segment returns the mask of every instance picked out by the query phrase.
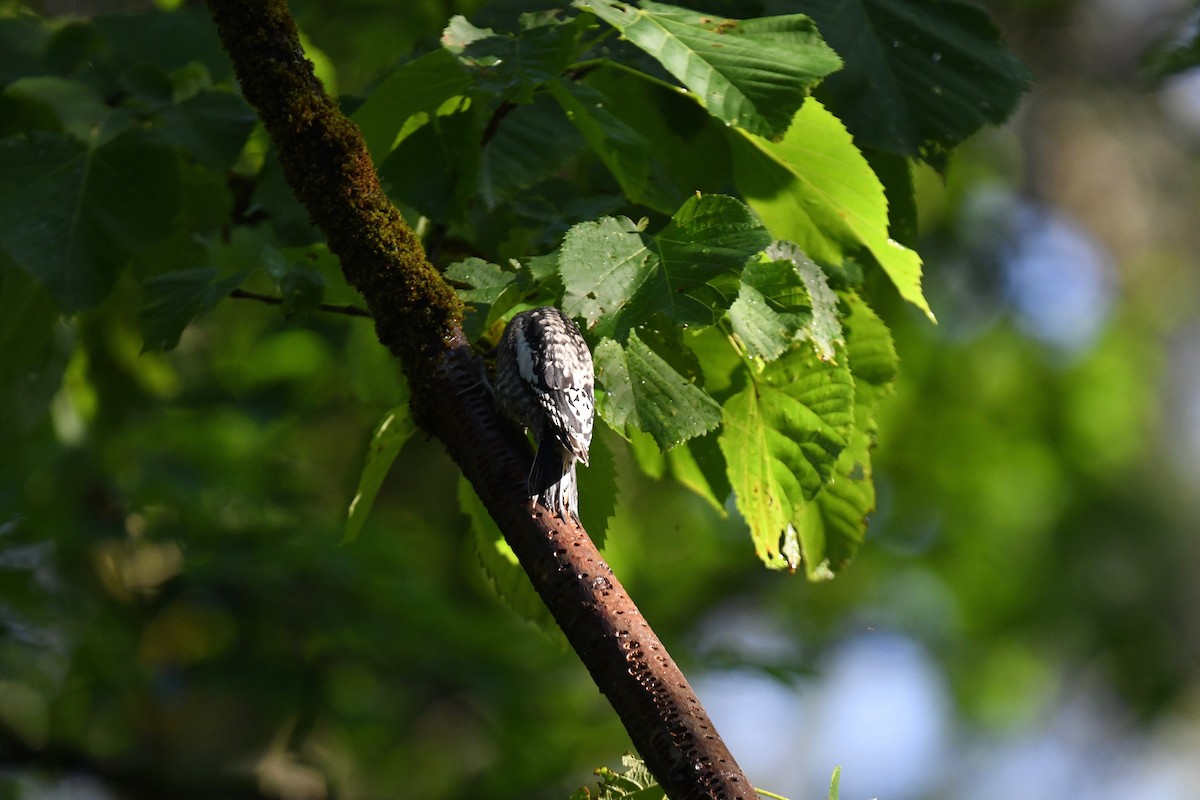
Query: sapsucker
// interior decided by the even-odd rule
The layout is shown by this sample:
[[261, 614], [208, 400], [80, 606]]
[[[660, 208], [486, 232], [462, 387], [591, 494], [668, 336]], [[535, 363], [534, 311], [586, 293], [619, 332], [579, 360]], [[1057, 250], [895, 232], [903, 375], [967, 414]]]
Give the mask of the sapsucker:
[[528, 479], [528, 495], [565, 520], [570, 516], [579, 519], [576, 461], [587, 464], [594, 419], [594, 371], [591, 353], [576, 324], [556, 307], [542, 307], [517, 314], [507, 325], [498, 348], [494, 392], [498, 406], [503, 414], [533, 432], [539, 444]]

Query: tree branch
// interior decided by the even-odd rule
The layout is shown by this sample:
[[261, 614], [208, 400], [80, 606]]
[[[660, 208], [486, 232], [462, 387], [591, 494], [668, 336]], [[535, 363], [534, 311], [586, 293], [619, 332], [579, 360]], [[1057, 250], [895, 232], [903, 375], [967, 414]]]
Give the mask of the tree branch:
[[[320, 310], [330, 313], [367, 318], [371, 317], [370, 312], [354, 305], [341, 305], [322, 302], [316, 307]], [[281, 305], [285, 302], [282, 298], [249, 291], [238, 288], [231, 291], [229, 297], [237, 299], [250, 299], [270, 305]]]
[[301, 48], [294, 23], [283, 0], [207, 0], [246, 99], [257, 109], [277, 147], [285, 178], [339, 258], [347, 280], [363, 294], [375, 321], [378, 338], [400, 359], [411, 388], [414, 415], [419, 424], [442, 441], [496, 521], [541, 596], [597, 684], [617, 712], [648, 767], [674, 800], [709, 798], [755, 798], [755, 794], [676, 665], [580, 525], [565, 523], [524, 498], [524, 479], [532, 462], [528, 441], [497, 415], [489, 395], [476, 389], [482, 365], [462, 334], [460, 300], [427, 260], [419, 242], [381, 190], [361, 135], [324, 92]]

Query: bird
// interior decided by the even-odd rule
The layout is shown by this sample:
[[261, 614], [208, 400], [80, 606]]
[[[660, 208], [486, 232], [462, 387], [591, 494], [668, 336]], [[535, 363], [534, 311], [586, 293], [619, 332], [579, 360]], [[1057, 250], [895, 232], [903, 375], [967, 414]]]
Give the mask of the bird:
[[507, 324], [497, 350], [493, 394], [501, 414], [534, 433], [537, 448], [527, 482], [527, 496], [566, 521], [570, 518], [579, 519], [578, 489], [576, 463], [587, 465], [594, 420], [594, 368], [591, 353], [577, 325], [557, 307], [545, 306], [517, 313]]

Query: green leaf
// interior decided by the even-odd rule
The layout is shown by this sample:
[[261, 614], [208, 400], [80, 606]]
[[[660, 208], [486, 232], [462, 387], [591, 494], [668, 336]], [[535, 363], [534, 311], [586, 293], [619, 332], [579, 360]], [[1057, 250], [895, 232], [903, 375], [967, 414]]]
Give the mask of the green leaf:
[[395, 146], [399, 135], [407, 120], [419, 112], [431, 114], [447, 101], [466, 92], [472, 83], [472, 77], [452, 54], [443, 49], [437, 49], [399, 68], [383, 81], [351, 116], [362, 132], [375, 165], [380, 165]]
[[454, 98], [430, 115], [417, 115], [423, 122], [405, 136], [386, 158], [378, 170], [389, 195], [400, 203], [415, 207], [424, 215], [436, 221], [447, 222], [458, 219], [473, 198], [479, 178], [480, 141], [482, 133], [482, 123], [479, 113], [466, 98]]
[[59, 313], [45, 289], [24, 272], [7, 263], [0, 253], [0, 352], [5, 354], [0, 360], [0, 387], [18, 386], [21, 379], [39, 371], [49, 359], [52, 345], [55, 325], [59, 318]]
[[809, 348], [797, 348], [768, 366], [757, 380], [726, 401], [723, 411], [723, 426], [719, 440], [738, 508], [749, 526], [758, 556], [771, 568], [798, 567], [795, 559], [784, 559], [785, 536], [794, 536], [794, 524], [832, 475], [835, 463], [846, 446], [853, 427], [853, 381], [845, 362], [821, 362]]
[[603, 436], [595, 436], [592, 440], [589, 452], [588, 466], [578, 466], [579, 500], [581, 522], [595, 544], [599, 547], [603, 547], [610, 520], [616, 513], [617, 495], [616, 469], [614, 455]]
[[765, 258], [785, 261], [791, 265], [801, 280], [810, 304], [810, 316], [798, 330], [811, 341], [819, 358], [826, 361], [834, 359], [836, 345], [845, 344], [838, 309], [838, 298], [830, 288], [824, 271], [792, 242], [780, 241], [772, 243], [765, 252]]
[[642, 238], [639, 226], [627, 218], [606, 217], [594, 222], [581, 223], [572, 227], [565, 236], [559, 259], [559, 269], [565, 288], [562, 308], [569, 316], [585, 318], [589, 329], [598, 327], [597, 332], [603, 334], [615, 331], [615, 319], [658, 267]]
[[726, 516], [725, 503], [731, 490], [727, 474], [726, 464], [718, 446], [716, 433], [692, 439], [683, 445], [672, 449], [666, 453], [666, 459], [674, 478], [706, 501], [722, 517]]
[[711, 325], [732, 302], [738, 288], [737, 277], [748, 258], [769, 244], [769, 234], [741, 202], [721, 194], [689, 198], [659, 235], [647, 236], [629, 219], [607, 218], [574, 226], [565, 237], [559, 262], [565, 289], [563, 308], [569, 315], [583, 317], [597, 334], [622, 340], [629, 330], [662, 313], [679, 325]]
[[201, 161], [220, 168], [229, 168], [237, 161], [257, 119], [255, 112], [241, 96], [231, 91], [212, 89], [203, 89], [182, 102], [165, 110], [163, 117], [167, 134]]
[[377, 425], [372, 437], [355, 495], [348, 507], [342, 542], [347, 543], [354, 541], [361, 530], [383, 483], [395, 459], [404, 445], [416, 430], [406, 397], [403, 401], [388, 411]]
[[[113, 63], [105, 65], [117, 73], [123, 66], [144, 63], [153, 64], [168, 72], [195, 64], [201, 65], [215, 83], [230, 81], [233, 77], [232, 64], [222, 45], [211, 16], [201, 7], [189, 7], [170, 12], [114, 13], [98, 15], [90, 22], [106, 41], [102, 51], [113, 54]], [[86, 53], [84, 58], [95, 59], [95, 53]]]
[[921, 257], [888, 237], [888, 206], [882, 186], [840, 122], [812, 98], [798, 112], [784, 139], [777, 144], [739, 131], [732, 136], [736, 181], [744, 196], [776, 238], [793, 241], [816, 261], [838, 264], [863, 247], [876, 259], [903, 297], [934, 319], [921, 290]]
[[691, 438], [702, 435], [716, 428], [722, 418], [719, 405], [699, 387], [689, 382], [639, 339], [636, 332], [631, 332], [625, 347], [611, 339], [603, 339], [596, 348], [594, 355], [598, 386], [604, 391], [597, 401], [597, 411], [614, 430], [629, 438], [631, 430], [640, 430], [651, 435], [661, 450], [667, 450]]
[[732, 182], [732, 168], [724, 127], [689, 97], [641, 73], [632, 73], [622, 69], [601, 67], [588, 73], [585, 78], [587, 85], [596, 87], [610, 98], [620, 98], [620, 102], [607, 105], [608, 109], [649, 143], [650, 175], [658, 190], [672, 199], [670, 208], [676, 208], [692, 195], [727, 192]]
[[774, 242], [757, 260], [750, 263], [743, 272], [738, 300], [731, 307], [729, 313], [733, 331], [751, 357], [770, 362], [778, 357], [798, 338], [805, 337], [812, 341], [818, 356], [823, 360], [832, 360], [835, 345], [842, 342], [842, 333], [837, 314], [837, 298], [828, 285], [824, 272], [791, 242]]
[[583, 787], [571, 795], [571, 800], [662, 800], [667, 796], [639, 756], [627, 752], [622, 758], [622, 770], [618, 772], [607, 767], [597, 768], [593, 773], [600, 778], [594, 794], [588, 787]]
[[1027, 89], [1032, 75], [1005, 47], [998, 30], [983, 7], [959, 0], [797, 0], [796, 6], [812, 16], [826, 40], [847, 62], [844, 70], [830, 77], [816, 93], [845, 124], [859, 144], [909, 156], [952, 148], [985, 125], [1005, 122]]
[[262, 251], [262, 259], [268, 273], [273, 278], [282, 301], [280, 309], [286, 319], [295, 315], [315, 311], [323, 300], [325, 287], [325, 278], [319, 271], [300, 260], [294, 261], [277, 248], [268, 244]]
[[839, 800], [839, 794], [840, 780], [842, 767], [839, 765], [834, 768], [831, 776], [830, 785], [828, 796], [828, 800]]
[[847, 358], [855, 380], [854, 407], [855, 424], [847, 446], [835, 463], [833, 479], [826, 484], [813, 502], [805, 507], [795, 525], [799, 538], [808, 577], [815, 580], [831, 577], [852, 559], [865, 538], [868, 517], [875, 510], [875, 492], [870, 454], [877, 437], [876, 411], [880, 400], [891, 391], [898, 369], [898, 360], [891, 335], [884, 323], [861, 298], [852, 294], [844, 298], [848, 313], [845, 318]]
[[516, 33], [498, 32], [490, 28], [477, 28], [460, 15], [454, 16], [442, 34], [442, 46], [455, 56], [472, 73], [476, 89], [519, 104], [531, 102], [536, 88], [553, 81], [564, 71], [574, 58], [585, 22], [581, 17], [566, 19], [554, 14], [524, 15], [524, 29]]
[[142, 351], [167, 350], [176, 346], [183, 331], [194, 319], [213, 308], [243, 281], [246, 273], [238, 273], [216, 281], [218, 270], [210, 266], [169, 272], [147, 279], [143, 284], [143, 301], [139, 319], [143, 342]]
[[0, 18], [0, 51], [6, 55], [0, 62], [0, 85], [7, 85], [20, 78], [41, 73], [43, 70], [41, 57], [49, 34], [49, 26], [32, 14], [22, 14]]
[[82, 143], [107, 141], [119, 130], [114, 126], [106, 130], [106, 122], [114, 116], [114, 110], [106, 104], [95, 89], [80, 82], [53, 76], [36, 76], [19, 79], [5, 87], [2, 96], [4, 119], [3, 125], [7, 132], [27, 131], [40, 129], [65, 132]]
[[130, 252], [167, 235], [181, 208], [179, 173], [176, 154], [140, 131], [129, 131], [93, 150], [60, 135], [36, 134], [26, 139], [0, 140], [0, 172], [6, 179], [0, 187], [0, 246], [13, 260], [47, 288], [62, 310], [69, 312], [92, 306], [106, 295]]
[[562, 107], [567, 116], [620, 185], [623, 192], [630, 201], [668, 213], [675, 207], [666, 193], [650, 180], [650, 158], [648, 141], [608, 109], [611, 101], [598, 90], [582, 84], [557, 80], [548, 84], [551, 93]]
[[888, 206], [889, 232], [890, 237], [906, 247], [914, 248], [918, 240], [918, 213], [913, 171], [914, 163], [910, 158], [890, 153], [871, 147], [864, 147], [862, 151], [872, 170], [883, 185]]
[[522, 298], [516, 273], [507, 271], [501, 267], [476, 257], [472, 257], [449, 265], [444, 272], [445, 278], [467, 284], [473, 288], [457, 290], [458, 295], [468, 307], [464, 323], [464, 331], [470, 341], [475, 341]]
[[469, 517], [477, 557], [490, 585], [500, 599], [521, 618], [532, 623], [549, 636], [563, 642], [563, 637], [547, 607], [538, 595], [519, 561], [503, 537], [502, 533], [469, 482], [461, 476], [458, 482], [458, 500], [460, 509]]
[[494, 208], [510, 197], [561, 170], [564, 162], [576, 155], [584, 147], [584, 140], [552, 98], [546, 95], [538, 95], [531, 104], [516, 107], [506, 115], [496, 132], [483, 147], [479, 181], [479, 194], [488, 207]]
[[689, 89], [712, 115], [727, 123], [770, 138], [781, 136], [812, 86], [842, 65], [839, 58], [822, 40], [812, 20], [800, 14], [744, 20], [723, 19], [648, 0], [640, 7], [612, 0], [576, 0], [576, 5], [593, 13], [622, 32], [624, 37], [659, 61], [663, 67]]

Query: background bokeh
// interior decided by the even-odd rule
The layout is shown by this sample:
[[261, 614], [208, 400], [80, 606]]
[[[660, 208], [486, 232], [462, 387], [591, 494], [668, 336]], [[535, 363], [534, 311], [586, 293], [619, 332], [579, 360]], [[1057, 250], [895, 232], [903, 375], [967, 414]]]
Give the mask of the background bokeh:
[[[842, 798], [1193, 798], [1200, 789], [1200, 541], [1200, 213], [1200, 73], [1155, 81], [1142, 66], [1151, 47], [1191, 33], [1193, 8], [1179, 0], [1015, 0], [988, 4], [1014, 51], [1037, 76], [1032, 92], [1008, 126], [979, 134], [956, 153], [945, 179], [926, 169], [917, 176], [926, 287], [939, 327], [880, 290], [873, 300], [895, 332], [902, 365], [897, 394], [884, 404], [876, 470], [880, 504], [857, 562], [830, 584], [763, 570], [742, 527], [674, 483], [642, 476], [614, 436], [622, 498], [604, 553], [696, 686], [733, 751], [758, 785], [796, 799], [825, 797], [830, 771], [842, 764]], [[60, 325], [45, 347], [52, 367], [31, 373], [3, 397], [0, 470], [0, 797], [272, 796], [561, 798], [630, 746], [623, 730], [573, 654], [554, 636], [516, 618], [487, 586], [456, 498], [456, 471], [437, 444], [417, 437], [405, 447], [362, 534], [343, 545], [340, 528], [374, 424], [401, 395], [396, 370], [363, 321], [319, 315], [296, 325], [263, 304], [226, 301], [189, 330], [171, 353], [141, 353], [134, 293], [118, 291], [100, 308]], [[476, 2], [295, 1], [294, 13], [342, 94], [362, 94], [414, 47], [430, 47], [452, 13], [470, 13]], [[84, 14], [145, 3], [34, 3], [47, 14]], [[715, 2], [712, 9], [730, 14], [754, 3]]]

